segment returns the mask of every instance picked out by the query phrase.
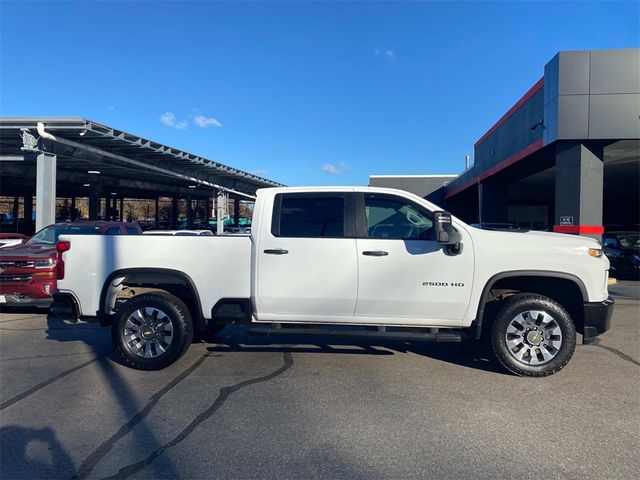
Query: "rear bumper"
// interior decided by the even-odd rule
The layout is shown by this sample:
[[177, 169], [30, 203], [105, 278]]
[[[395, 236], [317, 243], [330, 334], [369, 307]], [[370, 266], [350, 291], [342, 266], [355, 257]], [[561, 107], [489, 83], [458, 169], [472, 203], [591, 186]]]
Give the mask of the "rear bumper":
[[608, 299], [601, 302], [584, 302], [584, 321], [583, 344], [589, 344], [593, 342], [597, 336], [609, 330], [611, 326], [611, 318], [613, 313], [614, 301], [613, 297], [609, 296]]
[[80, 311], [78, 305], [74, 296], [69, 293], [57, 292], [53, 294], [53, 303], [51, 307], [51, 311], [52, 313], [70, 321], [77, 322], [80, 316]]

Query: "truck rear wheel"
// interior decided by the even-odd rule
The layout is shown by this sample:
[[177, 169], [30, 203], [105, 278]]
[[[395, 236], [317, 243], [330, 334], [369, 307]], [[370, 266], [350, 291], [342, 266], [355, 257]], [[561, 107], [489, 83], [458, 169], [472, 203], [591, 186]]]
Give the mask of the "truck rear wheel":
[[191, 343], [193, 336], [193, 328], [190, 313], [187, 306], [178, 298], [166, 292], [156, 291], [136, 296], [126, 301], [118, 310], [113, 320], [112, 329], [112, 340], [117, 353], [124, 364], [133, 368], [143, 370], [158, 370], [164, 368], [173, 363], [184, 354]]
[[576, 342], [576, 333], [575, 326], [570, 316], [564, 308], [556, 302], [544, 296], [531, 294], [519, 294], [508, 298], [500, 309], [493, 323], [491, 335], [492, 347], [499, 362], [508, 370], [516, 375], [538, 377], [551, 375], [562, 369], [569, 361], [574, 353]]

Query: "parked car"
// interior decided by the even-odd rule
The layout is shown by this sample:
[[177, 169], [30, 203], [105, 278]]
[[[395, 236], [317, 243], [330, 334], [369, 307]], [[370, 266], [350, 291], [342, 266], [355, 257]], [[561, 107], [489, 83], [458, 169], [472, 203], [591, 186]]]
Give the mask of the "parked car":
[[603, 235], [603, 245], [605, 254], [609, 259], [611, 266], [611, 272], [612, 276], [622, 279], [636, 279], [640, 278], [640, 232], [619, 231], [617, 232], [608, 232]]
[[[460, 340], [463, 332], [477, 339], [486, 337], [498, 360], [510, 371], [523, 376], [546, 376], [557, 372], [569, 362], [576, 346], [576, 331], [587, 344], [609, 329], [614, 300], [608, 295], [606, 277], [610, 265], [596, 239], [546, 232], [493, 231], [473, 228], [420, 197], [400, 190], [373, 188], [308, 187], [258, 189], [251, 236], [217, 236], [207, 239], [140, 237], [60, 237], [59, 250], [69, 272], [60, 281], [55, 303], [66, 304], [70, 319], [97, 318], [102, 325], [111, 325], [114, 347], [124, 364], [149, 371], [163, 368], [177, 360], [191, 344], [194, 331], [212, 335], [227, 323], [367, 326], [380, 328], [369, 335], [412, 334], [381, 330], [413, 327], [414, 335], [443, 341]], [[117, 251], [119, 255], [107, 262], [96, 251]]]
[[149, 230], [149, 231], [142, 232], [146, 235], [153, 235], [176, 236], [213, 236], [212, 231], [208, 230]]
[[225, 234], [234, 235], [249, 235], [251, 232], [251, 227], [249, 226], [241, 226], [237, 227], [225, 227]]
[[78, 222], [76, 223], [61, 223], [48, 226], [39, 231], [25, 243], [0, 249], [0, 305], [48, 307], [51, 302], [51, 295], [56, 291], [57, 285], [56, 278], [59, 267], [56, 245], [60, 235], [137, 235], [143, 233], [136, 223], [116, 222]]
[[0, 233], [0, 248], [11, 247], [9, 246], [20, 245], [30, 238], [25, 235], [17, 233]]

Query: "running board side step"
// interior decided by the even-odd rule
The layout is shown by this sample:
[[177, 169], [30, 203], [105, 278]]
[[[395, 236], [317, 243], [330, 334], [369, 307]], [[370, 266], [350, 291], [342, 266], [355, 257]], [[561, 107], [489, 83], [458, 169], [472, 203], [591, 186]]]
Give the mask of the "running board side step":
[[422, 332], [418, 333], [402, 332], [391, 332], [383, 330], [352, 330], [313, 328], [283, 328], [277, 325], [275, 328], [271, 327], [252, 327], [245, 331], [249, 334], [273, 336], [294, 335], [321, 336], [327, 336], [357, 338], [376, 338], [392, 340], [409, 341], [453, 342], [461, 342], [463, 333], [458, 331], [445, 332], [435, 330], [435, 332]]

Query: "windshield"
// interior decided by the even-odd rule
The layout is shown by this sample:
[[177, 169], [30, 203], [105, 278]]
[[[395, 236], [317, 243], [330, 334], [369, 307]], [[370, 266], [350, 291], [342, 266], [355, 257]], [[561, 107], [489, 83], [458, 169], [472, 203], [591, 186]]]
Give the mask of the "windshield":
[[99, 228], [94, 226], [82, 226], [60, 225], [50, 225], [52, 226], [46, 227], [32, 237], [27, 243], [27, 245], [55, 245], [57, 242], [60, 235], [78, 235], [82, 234], [84, 235], [99, 234]]

